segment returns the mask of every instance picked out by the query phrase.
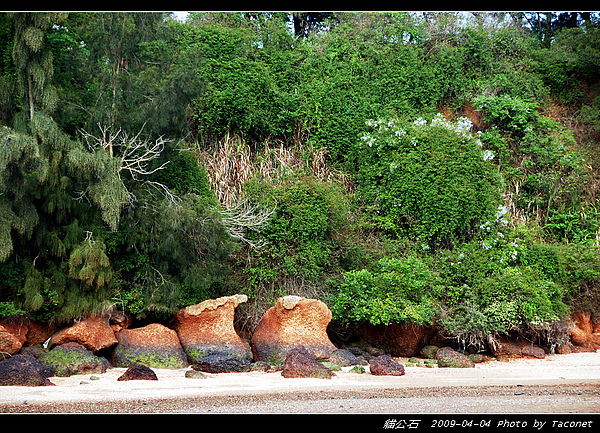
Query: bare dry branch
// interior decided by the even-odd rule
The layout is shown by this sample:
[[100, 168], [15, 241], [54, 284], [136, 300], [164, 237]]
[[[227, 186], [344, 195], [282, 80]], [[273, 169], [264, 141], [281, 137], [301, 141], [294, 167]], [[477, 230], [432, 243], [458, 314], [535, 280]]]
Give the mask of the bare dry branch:
[[231, 236], [249, 245], [253, 248], [260, 249], [265, 247], [267, 243], [264, 239], [256, 240], [251, 239], [247, 236], [248, 230], [260, 233], [267, 225], [271, 217], [276, 210], [276, 206], [268, 209], [262, 208], [245, 199], [238, 202], [231, 207], [222, 209], [219, 213], [226, 228]]
[[[157, 190], [172, 203], [176, 203], [178, 199], [166, 186], [160, 183], [141, 178], [162, 170], [170, 162], [167, 161], [156, 167], [152, 168], [151, 163], [158, 158], [164, 150], [165, 144], [169, 142], [161, 136], [153, 142], [148, 139], [140, 139], [141, 131], [136, 135], [130, 136], [120, 128], [118, 130], [98, 124], [100, 135], [96, 136], [84, 130], [80, 131], [91, 152], [103, 151], [111, 158], [119, 158], [119, 174], [124, 171], [129, 173], [135, 181], [143, 182]], [[130, 197], [130, 204], [134, 199]], [[79, 198], [83, 198], [84, 192]]]

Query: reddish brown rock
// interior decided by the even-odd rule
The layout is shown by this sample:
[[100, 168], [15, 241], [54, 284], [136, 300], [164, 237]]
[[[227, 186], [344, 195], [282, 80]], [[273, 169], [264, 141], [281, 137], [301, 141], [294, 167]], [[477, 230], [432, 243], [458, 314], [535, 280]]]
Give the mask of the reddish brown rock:
[[587, 342], [588, 338], [590, 334], [588, 333], [576, 326], [573, 326], [573, 327], [570, 331], [571, 340], [574, 345], [581, 346], [585, 346]]
[[124, 374], [117, 378], [117, 381], [140, 380], [158, 380], [158, 378], [153, 370], [146, 366], [137, 364], [131, 366], [126, 370]]
[[115, 311], [110, 315], [109, 319], [109, 323], [111, 328], [115, 333], [127, 328], [131, 325], [132, 321], [131, 315], [127, 313], [120, 311]]
[[598, 315], [593, 315], [589, 312], [581, 312], [575, 312], [571, 317], [571, 324], [570, 333], [571, 341], [574, 346], [575, 351], [589, 351], [594, 352], [600, 349], [600, 332], [597, 332]]
[[506, 337], [498, 337], [494, 338], [488, 337], [488, 345], [492, 353], [495, 357], [518, 358], [537, 358], [541, 359], [545, 358], [545, 351], [541, 348], [522, 338], [518, 338], [510, 339]]
[[111, 364], [116, 367], [128, 367], [137, 364], [142, 364], [149, 367], [162, 368], [185, 368], [188, 364], [187, 359], [175, 330], [166, 327], [160, 324], [151, 324], [141, 328], [127, 329], [115, 333], [118, 343], [112, 352]]
[[182, 309], [175, 315], [173, 327], [176, 331], [182, 346], [190, 361], [212, 354], [224, 354], [250, 360], [252, 356], [250, 345], [242, 340], [235, 330], [234, 325], [234, 316], [236, 307], [241, 303], [247, 301], [247, 295], [235, 295], [208, 300]]
[[358, 337], [372, 345], [383, 349], [392, 356], [401, 357], [411, 357], [419, 355], [420, 350], [429, 344], [431, 339], [436, 333], [435, 327], [410, 323], [393, 323], [389, 325], [373, 325], [369, 323], [358, 325], [357, 330]]
[[97, 315], [91, 315], [86, 318], [71, 326], [60, 331], [53, 335], [50, 343], [50, 347], [56, 346], [71, 342], [80, 344], [90, 351], [95, 352], [118, 343], [114, 332], [110, 326], [108, 319]]
[[55, 386], [48, 378], [54, 376], [53, 368], [32, 357], [20, 355], [16, 355], [6, 360], [0, 361], [0, 386]]
[[564, 344], [558, 344], [556, 347], [556, 353], [559, 354], [568, 354], [572, 353], [572, 348], [570, 344], [566, 344], [562, 343]]
[[331, 379], [335, 374], [329, 369], [314, 359], [307, 349], [302, 346], [292, 348], [287, 352], [284, 367], [282, 373], [281, 373], [284, 378], [318, 378]]
[[37, 321], [31, 319], [28, 323], [29, 330], [27, 334], [27, 339], [25, 345], [30, 346], [42, 345], [47, 341], [55, 334], [60, 330], [59, 326], [55, 324], [51, 324]]
[[370, 371], [372, 375], [383, 376], [383, 375], [392, 376], [401, 376], [405, 374], [405, 370], [403, 365], [399, 363], [387, 355], [381, 355], [374, 359], [370, 363]]
[[332, 314], [328, 307], [321, 301], [297, 296], [287, 296], [278, 299], [275, 305], [266, 311], [259, 325], [253, 335], [250, 344], [255, 361], [264, 361], [273, 364], [282, 364], [286, 357], [287, 352], [294, 348], [302, 346], [317, 360], [329, 358], [336, 348], [330, 340], [326, 331], [328, 325], [332, 318]]
[[11, 355], [18, 353], [26, 341], [29, 328], [28, 327], [26, 319], [19, 317], [15, 318], [0, 320], [0, 352]]
[[596, 312], [598, 313], [592, 313], [590, 319], [593, 328], [592, 333], [600, 334], [600, 312]]
[[589, 312], [580, 311], [572, 314], [571, 318], [578, 328], [587, 334], [593, 333], [594, 328], [593, 324], [591, 320], [591, 313]]
[[436, 353], [436, 358], [439, 368], [474, 368], [475, 366], [474, 361], [468, 356], [453, 349], [449, 347], [441, 347]]

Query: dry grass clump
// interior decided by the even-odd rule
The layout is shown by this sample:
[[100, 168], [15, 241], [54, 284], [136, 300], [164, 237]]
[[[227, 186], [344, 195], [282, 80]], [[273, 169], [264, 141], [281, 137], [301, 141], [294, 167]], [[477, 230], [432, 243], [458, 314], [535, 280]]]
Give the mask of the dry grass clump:
[[256, 176], [260, 176], [274, 183], [283, 181], [294, 173], [303, 172], [311, 173], [315, 178], [325, 181], [336, 181], [342, 183], [348, 191], [352, 186], [347, 175], [331, 167], [328, 162], [328, 153], [326, 148], [316, 148], [312, 145], [296, 144], [292, 147], [280, 140], [264, 142], [262, 147], [255, 150], [238, 136], [228, 134], [213, 146], [199, 151], [198, 155], [199, 163], [205, 166], [211, 186], [223, 206], [227, 208], [240, 199], [241, 194], [244, 183]]

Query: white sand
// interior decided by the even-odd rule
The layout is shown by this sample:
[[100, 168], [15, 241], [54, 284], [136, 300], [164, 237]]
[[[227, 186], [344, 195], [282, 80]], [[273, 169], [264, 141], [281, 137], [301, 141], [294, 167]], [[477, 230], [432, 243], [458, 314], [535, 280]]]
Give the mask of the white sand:
[[[58, 403], [74, 403], [91, 404], [112, 401], [149, 401], [153, 399], [177, 399], [181, 400], [198, 399], [205, 402], [213, 398], [268, 396], [270, 402], [263, 402], [261, 407], [257, 406], [253, 410], [263, 412], [276, 411], [277, 394], [281, 397], [297, 393], [338, 393], [347, 397], [349, 392], [363, 393], [370, 390], [385, 390], [389, 392], [461, 387], [530, 386], [584, 385], [598, 390], [598, 399], [590, 403], [597, 406], [600, 412], [600, 352], [559, 355], [547, 355], [545, 359], [520, 359], [507, 362], [489, 361], [468, 369], [407, 367], [405, 376], [378, 376], [348, 372], [348, 366], [331, 379], [318, 379], [304, 378], [286, 379], [278, 372], [267, 373], [261, 372], [212, 374], [205, 373], [207, 378], [193, 379], [184, 376], [187, 369], [154, 369], [159, 381], [138, 380], [128, 381], [116, 381], [127, 370], [123, 368], [113, 368], [102, 374], [49, 378], [56, 386], [29, 387], [19, 386], [0, 386], [0, 412], [10, 412], [9, 405], [40, 405]], [[473, 404], [483, 405], [483, 400], [473, 396]], [[343, 405], [332, 401], [333, 407], [342, 410]], [[224, 411], [242, 411], [230, 405]], [[90, 376], [97, 376], [99, 380], [90, 380]], [[307, 410], [300, 405], [296, 408], [301, 411]], [[322, 405], [321, 411], [328, 411]], [[464, 401], [469, 400], [465, 393]], [[540, 406], [548, 403], [541, 401]]]

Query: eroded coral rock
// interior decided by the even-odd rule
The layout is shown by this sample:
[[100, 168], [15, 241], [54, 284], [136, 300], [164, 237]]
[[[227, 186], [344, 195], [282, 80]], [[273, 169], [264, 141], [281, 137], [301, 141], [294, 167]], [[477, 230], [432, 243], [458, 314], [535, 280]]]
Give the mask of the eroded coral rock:
[[0, 353], [11, 355], [18, 353], [21, 349], [26, 341], [26, 338], [28, 330], [28, 326], [21, 321], [4, 320], [0, 322]]
[[177, 335], [176, 331], [160, 324], [154, 323], [141, 328], [125, 329], [115, 334], [118, 342], [112, 353], [111, 362], [114, 367], [128, 367], [136, 364], [140, 364], [157, 368], [185, 368], [188, 364], [187, 357], [184, 352]]
[[326, 333], [327, 327], [332, 318], [332, 314], [328, 307], [322, 301], [296, 296], [287, 296], [278, 299], [275, 305], [266, 311], [259, 325], [253, 335], [250, 343], [255, 361], [264, 361], [273, 364], [283, 363], [288, 352], [294, 348], [302, 346], [316, 359], [327, 359], [336, 349]]
[[212, 354], [205, 357], [198, 358], [193, 362], [192, 367], [194, 370], [211, 373], [245, 372], [250, 370], [251, 362], [245, 358], [242, 358], [225, 354]]
[[249, 344], [241, 339], [234, 327], [234, 316], [236, 307], [243, 302], [247, 302], [247, 295], [233, 295], [209, 300], [181, 309], [175, 316], [173, 326], [177, 333], [182, 346], [190, 361], [215, 353], [227, 354], [250, 360], [252, 356]]
[[528, 341], [521, 338], [495, 337], [495, 338], [488, 337], [488, 345], [492, 354], [496, 357], [519, 358], [537, 358], [541, 359], [545, 358], [545, 350]]
[[413, 323], [392, 323], [388, 325], [364, 323], [357, 327], [357, 333], [361, 339], [377, 347], [383, 348], [385, 352], [397, 357], [409, 357], [418, 356], [421, 349], [430, 343], [430, 339], [434, 336], [437, 328], [427, 325], [420, 325]]
[[571, 319], [571, 323], [569, 332], [574, 351], [587, 351], [594, 352], [600, 349], [600, 321], [597, 315], [593, 315], [589, 312], [583, 311], [579, 311], [572, 314]]
[[69, 327], [61, 330], [52, 336], [50, 343], [50, 347], [58, 346], [67, 343], [73, 342], [81, 345], [93, 352], [97, 352], [102, 349], [107, 348], [118, 343], [114, 332], [109, 323], [109, 319], [95, 315], [89, 315], [88, 317]]

